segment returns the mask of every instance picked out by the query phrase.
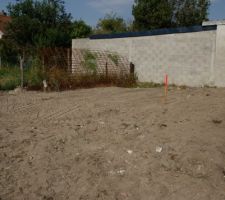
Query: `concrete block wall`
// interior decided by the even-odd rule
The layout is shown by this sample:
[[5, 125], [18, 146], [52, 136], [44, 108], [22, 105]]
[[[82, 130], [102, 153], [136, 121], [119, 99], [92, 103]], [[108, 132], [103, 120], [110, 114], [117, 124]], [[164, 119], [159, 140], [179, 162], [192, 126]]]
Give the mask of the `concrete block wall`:
[[217, 30], [197, 32], [173, 34], [153, 36], [107, 39], [98, 39], [94, 40], [86, 39], [77, 39], [72, 41], [72, 48], [78, 48], [116, 52], [123, 56], [127, 57], [127, 59], [135, 64], [135, 70], [138, 76], [139, 81], [144, 82], [148, 82], [163, 83], [165, 73], [169, 75], [170, 84], [193, 86], [202, 86], [206, 85], [213, 86], [225, 87], [225, 25], [221, 24], [217, 26]]
[[121, 38], [117, 39], [98, 40], [82, 39], [76, 39], [72, 41], [72, 48], [75, 49], [87, 49], [101, 51], [116, 52], [122, 56], [128, 57], [129, 55], [129, 51], [128, 53], [129, 47], [129, 39], [125, 38]]

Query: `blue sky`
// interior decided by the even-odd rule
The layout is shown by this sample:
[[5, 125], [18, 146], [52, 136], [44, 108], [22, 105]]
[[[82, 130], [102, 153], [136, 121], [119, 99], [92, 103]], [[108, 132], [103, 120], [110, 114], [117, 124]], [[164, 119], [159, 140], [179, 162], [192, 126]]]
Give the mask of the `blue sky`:
[[[82, 19], [86, 21], [89, 25], [95, 26], [99, 18], [103, 17], [106, 13], [113, 12], [111, 11], [118, 13], [118, 15], [123, 17], [127, 20], [131, 20], [132, 16], [131, 11], [134, 0], [64, 0], [65, 2], [66, 7], [67, 11], [71, 13], [73, 15], [74, 19]], [[220, 19], [225, 19], [225, 0], [212, 0], [212, 4], [210, 8], [210, 16], [209, 16], [211, 20]], [[0, 0], [0, 10], [5, 9], [6, 5], [10, 2], [16, 2], [16, 0]]]

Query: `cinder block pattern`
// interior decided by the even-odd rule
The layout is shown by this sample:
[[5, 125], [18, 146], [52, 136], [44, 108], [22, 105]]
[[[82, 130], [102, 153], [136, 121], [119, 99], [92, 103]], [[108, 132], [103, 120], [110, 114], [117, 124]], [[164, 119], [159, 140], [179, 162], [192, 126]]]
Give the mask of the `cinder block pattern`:
[[138, 38], [133, 40], [132, 48], [134, 49], [132, 56], [132, 61], [136, 64], [136, 68], [139, 79], [142, 81], [162, 83], [164, 78], [165, 73], [169, 75], [170, 81], [171, 84], [197, 86], [207, 85], [210, 78], [211, 56], [212, 58], [213, 43], [215, 39], [215, 32], [211, 32], [189, 33], [183, 34], [179, 34], [159, 36], [146, 37]]
[[129, 41], [126, 39], [105, 39], [97, 40], [81, 39], [77, 39], [72, 41], [72, 48], [82, 49], [86, 49], [103, 51], [116, 52], [120, 54], [122, 56], [128, 57], [129, 53], [127, 50], [129, 49]]
[[[72, 48], [85, 48], [95, 50], [101, 50], [105, 51], [116, 52], [135, 64], [135, 69], [139, 79], [139, 81], [146, 82], [151, 82], [162, 83], [165, 74], [169, 74], [169, 80], [171, 84], [193, 86], [213, 85], [218, 86], [225, 86], [225, 41], [225, 30], [220, 27], [218, 36], [218, 31], [207, 31], [188, 33], [141, 37], [110, 39], [101, 39], [93, 40], [85, 39], [73, 40]], [[218, 43], [222, 43], [219, 46]]]

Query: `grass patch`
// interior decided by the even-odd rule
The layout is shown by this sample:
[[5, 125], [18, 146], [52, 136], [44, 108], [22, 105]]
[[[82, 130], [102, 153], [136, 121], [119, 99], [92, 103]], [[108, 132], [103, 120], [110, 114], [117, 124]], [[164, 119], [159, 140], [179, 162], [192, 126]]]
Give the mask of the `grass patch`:
[[138, 82], [137, 85], [138, 88], [152, 88], [161, 87], [164, 85], [162, 84], [150, 82]]
[[25, 83], [23, 84], [30, 90], [38, 90], [42, 89], [43, 83], [42, 83], [44, 79], [44, 74], [40, 68], [38, 67], [31, 67], [31, 68], [25, 71], [24, 76]]
[[[52, 68], [47, 71], [44, 74], [42, 70], [38, 65], [34, 65], [28, 69], [24, 69], [24, 87], [30, 90], [43, 90], [43, 80], [46, 80], [48, 85], [48, 89], [52, 91], [56, 91], [69, 90], [81, 88], [90, 88], [104, 86], [130, 87], [136, 87], [136, 80], [137, 80], [136, 76], [125, 74], [115, 75], [117, 74], [108, 74], [107, 76], [104, 74], [89, 73], [83, 74], [78, 75], [72, 74], [63, 69], [59, 68]], [[12, 90], [19, 86], [20, 86], [20, 68], [2, 68], [0, 71], [0, 90]]]
[[[0, 69], [0, 90], [12, 90], [16, 88], [21, 85], [21, 74], [19, 67], [5, 67]], [[42, 88], [43, 74], [39, 68], [35, 67], [31, 67], [30, 69], [25, 69], [24, 72], [24, 87], [34, 90], [38, 90]]]
[[133, 77], [129, 75], [111, 75], [109, 74], [108, 76], [101, 74], [89, 74], [91, 73], [75, 75], [62, 70], [63, 69], [53, 69], [55, 70], [51, 70], [48, 74], [48, 79], [47, 79], [49, 87], [51, 90], [55, 90], [59, 91], [64, 90], [69, 90], [81, 88], [90, 88], [104, 86], [108, 86], [127, 87], [135, 87], [136, 85], [136, 78]]
[[10, 90], [14, 89], [20, 85], [20, 72], [19, 68], [13, 67], [4, 67], [0, 69], [0, 90]]

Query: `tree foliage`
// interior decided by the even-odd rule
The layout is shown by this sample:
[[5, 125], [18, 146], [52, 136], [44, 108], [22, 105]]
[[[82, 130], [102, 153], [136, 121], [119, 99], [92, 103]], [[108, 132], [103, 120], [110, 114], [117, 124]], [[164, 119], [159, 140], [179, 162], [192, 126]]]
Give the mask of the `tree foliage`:
[[208, 9], [210, 5], [210, 0], [187, 0], [179, 1], [177, 0], [176, 4], [177, 10], [175, 14], [176, 21], [176, 25], [178, 26], [182, 26], [201, 25], [204, 20], [208, 20]]
[[92, 28], [88, 25], [82, 20], [77, 20], [79, 21], [74, 21], [72, 25], [72, 29], [71, 36], [73, 38], [85, 38], [89, 36], [92, 32]]
[[3, 65], [7, 64], [6, 63], [10, 65], [14, 65], [18, 60], [17, 51], [17, 49], [13, 42], [9, 41], [11, 40], [4, 39], [0, 39], [0, 52], [1, 64]]
[[100, 19], [99, 20], [97, 26], [96, 33], [106, 34], [111, 33], [116, 33], [125, 32], [127, 29], [126, 23], [123, 18], [119, 17], [118, 17], [116, 13], [109, 13], [111, 14], [106, 14], [104, 18]]
[[134, 28], [137, 30], [144, 30], [161, 28], [165, 28], [181, 26], [185, 26], [198, 25], [202, 23], [202, 21], [207, 20], [208, 15], [208, 11], [210, 4], [210, 0], [135, 0], [133, 7], [132, 13], [134, 17]]
[[12, 22], [8, 25], [7, 34], [8, 38], [12, 39], [18, 46], [23, 47], [37, 47], [68, 46], [70, 43], [71, 21], [71, 15], [65, 12], [64, 3], [62, 0], [43, 0], [39, 1], [35, 0], [20, 0], [15, 4], [8, 4], [8, 10], [9, 14], [12, 18]]
[[158, 28], [169, 27], [171, 26], [172, 14], [172, 8], [167, 0], [135, 0], [135, 4], [133, 8], [132, 12], [134, 16], [134, 28], [138, 30], [143, 30], [154, 29]]

